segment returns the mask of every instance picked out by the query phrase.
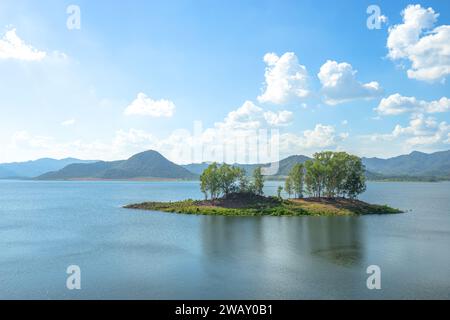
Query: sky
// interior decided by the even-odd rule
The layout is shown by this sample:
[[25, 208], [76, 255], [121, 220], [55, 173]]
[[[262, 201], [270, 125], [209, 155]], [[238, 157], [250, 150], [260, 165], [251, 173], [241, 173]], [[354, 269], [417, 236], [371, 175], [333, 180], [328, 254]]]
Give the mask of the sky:
[[225, 152], [227, 162], [260, 162], [266, 157], [254, 155], [267, 139], [271, 158], [299, 154], [309, 155], [322, 150], [341, 150], [362, 156], [390, 157], [414, 151], [431, 152], [450, 149], [450, 15], [450, 1], [307, 1], [267, 0], [227, 1], [193, 0], [145, 1], [110, 1], [1, 0], [0, 8], [0, 162], [24, 161], [45, 157], [111, 160], [124, 159], [144, 150], [155, 149], [176, 163], [222, 160]]

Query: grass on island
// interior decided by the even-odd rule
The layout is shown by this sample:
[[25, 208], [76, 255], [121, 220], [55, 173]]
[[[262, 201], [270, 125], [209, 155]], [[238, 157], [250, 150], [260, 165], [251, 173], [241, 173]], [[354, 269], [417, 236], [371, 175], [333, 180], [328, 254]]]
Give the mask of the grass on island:
[[305, 215], [314, 216], [342, 216], [372, 214], [386, 214], [401, 213], [402, 211], [390, 207], [386, 205], [377, 205], [369, 204], [359, 200], [355, 200], [340, 198], [319, 198], [287, 199], [280, 199], [276, 197], [267, 197], [250, 194], [231, 194], [225, 198], [217, 199], [213, 201], [209, 200], [187, 200], [175, 202], [148, 202], [128, 205], [124, 208], [168, 212], [173, 213], [203, 215], [246, 216], [301, 216]]

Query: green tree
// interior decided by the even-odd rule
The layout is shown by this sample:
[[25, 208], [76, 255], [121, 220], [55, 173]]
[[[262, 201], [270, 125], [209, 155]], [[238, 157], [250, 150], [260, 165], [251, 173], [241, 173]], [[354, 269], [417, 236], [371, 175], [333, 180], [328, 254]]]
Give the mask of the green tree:
[[257, 195], [263, 195], [264, 179], [263, 174], [262, 176], [262, 171], [261, 167], [258, 167], [254, 170], [253, 175], [253, 192]]
[[235, 167], [231, 166], [227, 164], [224, 164], [218, 168], [218, 178], [219, 186], [221, 191], [225, 197], [229, 195], [232, 192], [236, 191], [236, 186], [235, 184], [239, 176], [239, 169]]
[[277, 195], [278, 199], [282, 199], [281, 192], [282, 194], [283, 188], [282, 186], [278, 186], [277, 191]]
[[324, 182], [326, 171], [325, 173], [325, 168], [321, 162], [316, 159], [312, 160], [309, 160], [305, 162], [306, 173], [305, 178], [306, 189], [309, 195], [315, 197], [321, 197], [324, 186]]
[[284, 188], [289, 197], [290, 198], [293, 192], [292, 184], [292, 180], [290, 176], [288, 176], [285, 181], [285, 184]]
[[349, 198], [353, 199], [366, 190], [365, 175], [365, 168], [362, 163], [361, 159], [355, 156], [349, 155], [347, 159], [346, 166], [346, 179], [343, 185], [343, 191]]
[[213, 201], [215, 199], [220, 195], [220, 181], [218, 171], [219, 169], [217, 163], [213, 163], [207, 167], [203, 172], [200, 177], [200, 187], [205, 196], [205, 199], [208, 199], [208, 193]]
[[314, 158], [304, 163], [306, 171], [305, 178], [306, 190], [311, 196], [318, 197], [326, 196], [331, 198], [339, 196], [354, 198], [359, 194], [365, 191], [365, 169], [360, 158], [349, 154], [345, 152], [334, 152], [326, 151], [314, 154]]
[[304, 184], [304, 165], [300, 163], [296, 163], [292, 168], [289, 174], [290, 182], [291, 180], [292, 190], [295, 194], [297, 198], [302, 198], [303, 196]]
[[246, 193], [250, 191], [250, 183], [245, 170], [242, 168], [236, 168], [237, 172], [239, 188], [238, 189], [240, 193]]

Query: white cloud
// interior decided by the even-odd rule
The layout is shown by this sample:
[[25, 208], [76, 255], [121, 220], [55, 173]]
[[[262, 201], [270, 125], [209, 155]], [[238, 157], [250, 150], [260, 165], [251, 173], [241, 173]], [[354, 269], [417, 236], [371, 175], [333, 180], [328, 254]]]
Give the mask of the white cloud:
[[23, 131], [16, 133], [10, 143], [6, 145], [5, 154], [14, 154], [16, 158], [25, 159], [43, 157], [63, 158], [69, 156], [86, 159], [116, 160], [125, 158], [142, 151], [152, 149], [160, 152], [169, 159], [177, 163], [186, 163], [208, 161], [225, 161], [229, 163], [263, 163], [275, 161], [292, 154], [307, 154], [327, 148], [336, 148], [337, 144], [348, 137], [348, 133], [338, 133], [333, 126], [318, 124], [311, 129], [295, 133], [280, 133], [281, 130], [287, 130], [285, 125], [291, 121], [292, 113], [285, 110], [277, 112], [267, 111], [250, 101], [246, 101], [238, 108], [232, 111], [220, 122], [216, 122], [213, 126], [205, 128], [194, 126], [194, 130], [190, 131], [182, 129], [173, 131], [170, 135], [161, 137], [140, 129], [117, 130], [111, 140], [98, 140], [86, 141], [82, 140], [64, 141], [57, 137], [40, 136]]
[[219, 129], [234, 130], [252, 130], [267, 127], [272, 127], [285, 126], [290, 124], [293, 118], [293, 114], [291, 111], [283, 110], [278, 112], [266, 111], [262, 108], [256, 105], [251, 101], [245, 101], [242, 106], [237, 109], [230, 112], [222, 122], [215, 123], [215, 127]]
[[392, 141], [400, 139], [409, 146], [434, 145], [440, 143], [448, 143], [447, 138], [450, 133], [450, 125], [443, 121], [438, 123], [435, 118], [430, 117], [426, 117], [422, 114], [414, 114], [409, 121], [409, 125], [404, 127], [400, 125], [396, 125], [393, 131], [388, 134], [374, 134], [369, 137], [373, 142], [382, 140], [387, 141]]
[[288, 125], [292, 122], [293, 118], [293, 113], [289, 111], [284, 110], [277, 113], [270, 111], [268, 111], [264, 113], [264, 117], [268, 124], [272, 126], [284, 126]]
[[450, 25], [442, 25], [432, 29], [439, 15], [431, 8], [426, 9], [418, 5], [410, 5], [402, 11], [403, 23], [396, 25], [389, 29], [389, 33], [387, 41], [388, 57], [393, 60], [402, 59], [406, 59], [411, 62], [411, 66], [407, 73], [408, 77], [419, 80], [431, 81], [445, 78], [446, 75], [450, 74]]
[[345, 62], [339, 63], [329, 60], [324, 64], [322, 65], [318, 74], [318, 77], [322, 85], [322, 93], [324, 94], [325, 102], [330, 105], [334, 105], [357, 99], [367, 99], [376, 97], [382, 94], [382, 90], [378, 82], [373, 81], [368, 83], [362, 83], [356, 80], [356, 76], [357, 72], [350, 64]]
[[74, 119], [69, 119], [64, 121], [60, 124], [63, 126], [71, 126], [75, 124], [76, 122], [76, 120]]
[[305, 130], [299, 135], [292, 133], [286, 133], [281, 135], [280, 140], [282, 152], [289, 154], [296, 153], [308, 152], [312, 150], [320, 150], [324, 148], [336, 147], [338, 143], [348, 137], [348, 133], [337, 135], [334, 126], [319, 124], [317, 124], [313, 130]]
[[30, 45], [25, 43], [16, 33], [16, 29], [8, 30], [0, 40], [0, 59], [12, 59], [28, 61], [39, 61], [44, 59], [47, 55], [45, 51], [40, 51], [36, 49]]
[[267, 53], [264, 57], [264, 62], [266, 63], [265, 80], [265, 90], [263, 94], [258, 97], [258, 101], [262, 103], [270, 102], [276, 104], [282, 104], [291, 102], [293, 100], [306, 97], [309, 93], [308, 84], [308, 74], [305, 66], [301, 65], [293, 52], [287, 52], [280, 57], [274, 53]]
[[148, 97], [143, 93], [138, 93], [136, 98], [125, 110], [125, 115], [138, 115], [156, 117], [172, 117], [176, 109], [175, 105], [172, 101], [163, 99], [159, 100], [154, 100]]
[[450, 99], [446, 97], [443, 97], [439, 100], [429, 101], [419, 100], [414, 97], [405, 97], [397, 93], [385, 98], [383, 98], [375, 110], [381, 115], [397, 115], [410, 112], [429, 113], [433, 113], [446, 112], [450, 111]]
[[251, 101], [245, 101], [243, 105], [237, 109], [230, 112], [226, 117], [223, 122], [218, 122], [214, 125], [218, 128], [229, 129], [229, 130], [240, 129], [248, 130], [253, 129], [257, 129], [262, 126], [263, 116], [263, 109], [257, 106]]

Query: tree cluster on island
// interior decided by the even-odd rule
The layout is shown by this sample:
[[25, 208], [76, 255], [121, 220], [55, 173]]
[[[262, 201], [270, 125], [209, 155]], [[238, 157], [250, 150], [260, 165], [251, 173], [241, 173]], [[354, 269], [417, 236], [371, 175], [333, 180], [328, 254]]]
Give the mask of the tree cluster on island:
[[[284, 190], [290, 197], [303, 198], [305, 194], [314, 198], [337, 198], [337, 197], [354, 199], [360, 194], [366, 190], [365, 177], [365, 169], [360, 158], [345, 152], [336, 152], [326, 151], [313, 154], [313, 159], [309, 160], [304, 163], [299, 163], [295, 164], [289, 173], [285, 181]], [[251, 194], [263, 196], [264, 178], [261, 167], [257, 167], [254, 171], [251, 180], [247, 175], [244, 169], [226, 164], [221, 165], [213, 163], [204, 170], [200, 177], [200, 187], [205, 196], [205, 199], [215, 200], [221, 197], [227, 198], [230, 194]], [[279, 186], [277, 190], [277, 194], [279, 199], [284, 188]]]
[[[172, 202], [149, 202], [127, 205], [125, 208], [176, 213], [202, 215], [244, 216], [303, 216], [307, 215], [322, 216], [340, 216], [374, 214], [390, 214], [399, 213], [403, 211], [384, 205], [370, 204], [356, 199], [357, 195], [365, 191], [365, 169], [360, 158], [343, 152], [322, 152], [314, 154], [314, 158], [303, 163], [297, 161], [287, 176], [284, 188], [280, 185], [277, 189], [278, 196], [263, 196], [264, 178], [261, 167], [257, 167], [250, 177], [241, 167], [214, 163], [208, 166], [201, 175], [200, 182], [201, 191], [205, 194], [205, 200], [196, 200], [190, 199]], [[284, 189], [289, 197], [297, 197], [294, 199], [282, 199], [282, 193]], [[306, 195], [310, 197], [303, 198]]]

